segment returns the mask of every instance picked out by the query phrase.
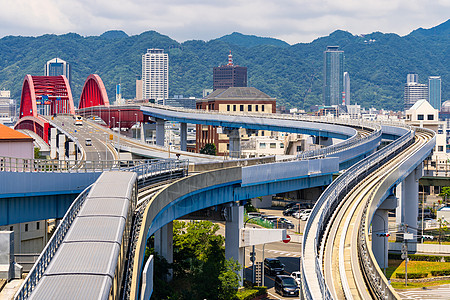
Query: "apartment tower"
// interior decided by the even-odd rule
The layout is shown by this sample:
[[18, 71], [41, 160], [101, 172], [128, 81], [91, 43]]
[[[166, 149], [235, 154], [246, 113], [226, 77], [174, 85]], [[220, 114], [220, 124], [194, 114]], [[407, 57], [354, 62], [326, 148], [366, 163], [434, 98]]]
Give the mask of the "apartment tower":
[[142, 57], [142, 97], [145, 99], [152, 99], [156, 100], [161, 99], [167, 99], [169, 91], [168, 68], [169, 63], [168, 54], [164, 53], [164, 49], [148, 49], [146, 53]]
[[326, 51], [324, 51], [324, 76], [323, 99], [325, 106], [338, 105], [342, 103], [344, 88], [344, 74], [343, 70], [344, 66], [344, 52], [339, 50], [339, 46], [328, 46]]

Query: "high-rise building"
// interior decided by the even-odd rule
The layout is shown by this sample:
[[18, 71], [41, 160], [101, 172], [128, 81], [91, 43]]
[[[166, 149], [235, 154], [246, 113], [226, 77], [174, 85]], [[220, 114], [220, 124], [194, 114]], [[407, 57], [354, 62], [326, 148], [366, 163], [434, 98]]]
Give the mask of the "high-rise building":
[[54, 58], [54, 59], [47, 61], [46, 65], [45, 66], [45, 70], [44, 75], [47, 76], [58, 76], [63, 75], [69, 80], [69, 86], [71, 82], [70, 67], [69, 63], [59, 58]]
[[350, 77], [348, 73], [349, 72], [344, 72], [344, 91], [343, 98], [345, 102], [345, 103], [342, 104], [348, 105], [352, 104], [350, 102]]
[[137, 75], [136, 78], [136, 100], [142, 100], [143, 98], [143, 93], [142, 95], [143, 89], [141, 75]]
[[411, 108], [418, 100], [422, 100], [423, 99], [428, 100], [428, 85], [418, 83], [418, 75], [416, 74], [408, 74], [407, 77], [407, 83], [405, 84], [404, 93], [404, 109], [405, 111]]
[[428, 99], [429, 103], [433, 106], [433, 108], [440, 110], [441, 108], [441, 77], [439, 76], [430, 76], [428, 82]]
[[247, 87], [247, 67], [243, 67], [233, 64], [233, 61], [231, 51], [228, 57], [228, 64], [216, 67], [213, 68], [213, 90], [220, 89], [226, 89], [230, 87]]
[[328, 46], [326, 51], [324, 51], [324, 83], [323, 98], [325, 106], [338, 105], [342, 103], [342, 99], [344, 86], [343, 81], [344, 71], [343, 73], [344, 61], [344, 52], [339, 50], [339, 46]]
[[168, 54], [164, 53], [164, 49], [148, 49], [146, 53], [142, 57], [142, 97], [145, 99], [167, 99], [169, 92], [169, 86], [168, 71], [169, 61]]

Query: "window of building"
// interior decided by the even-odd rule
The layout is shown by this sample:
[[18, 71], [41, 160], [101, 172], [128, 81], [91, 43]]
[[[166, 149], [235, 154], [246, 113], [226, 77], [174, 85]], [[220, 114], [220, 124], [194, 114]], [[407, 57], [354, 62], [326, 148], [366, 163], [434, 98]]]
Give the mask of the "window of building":
[[9, 231], [14, 231], [13, 228], [14, 230], [13, 226], [10, 226]]
[[434, 115], [430, 114], [432, 115], [429, 115], [427, 116], [427, 120], [434, 120]]
[[276, 147], [276, 143], [270, 143], [270, 147], [271, 149], [275, 149]]
[[28, 230], [28, 224], [25, 224], [25, 232], [29, 231]]
[[259, 111], [259, 106], [257, 105], [255, 105], [255, 111], [259, 112], [257, 111]]
[[39, 230], [40, 228], [40, 224], [38, 221], [36, 224], [36, 230]]
[[230, 105], [227, 105], [227, 111], [230, 111]]
[[252, 110], [252, 105], [248, 105], [248, 111], [251, 112]]
[[261, 131], [261, 136], [264, 136], [264, 131]]
[[280, 143], [280, 148], [284, 148], [284, 143]]
[[418, 114], [417, 117], [418, 120], [424, 120], [424, 115], [422, 114]]
[[265, 110], [265, 109], [264, 105], [261, 105], [261, 111], [264, 112]]
[[301, 152], [302, 150], [300, 145], [298, 145], [296, 149], [296, 152]]
[[240, 105], [240, 111], [243, 112], [244, 110], [244, 105]]
[[236, 111], [236, 105], [233, 105], [233, 111]]
[[266, 147], [266, 143], [260, 143], [260, 149], [265, 149]]
[[438, 150], [439, 152], [443, 152], [443, 146], [438, 146]]

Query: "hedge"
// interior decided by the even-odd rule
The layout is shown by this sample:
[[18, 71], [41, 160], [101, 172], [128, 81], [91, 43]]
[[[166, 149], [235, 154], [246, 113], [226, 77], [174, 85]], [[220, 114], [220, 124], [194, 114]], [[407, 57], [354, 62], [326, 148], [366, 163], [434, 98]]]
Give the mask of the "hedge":
[[251, 300], [259, 296], [263, 295], [267, 293], [267, 287], [263, 287], [265, 286], [261, 287], [246, 288], [238, 291], [237, 295], [237, 299], [242, 300]]
[[[428, 273], [408, 273], [408, 279], [417, 279], [424, 278], [428, 276]], [[403, 279], [405, 278], [405, 273], [396, 273], [396, 278]]]
[[[407, 254], [410, 261], [422, 261], [435, 262], [439, 262], [443, 261], [450, 262], [450, 257], [446, 256], [430, 255], [411, 254]], [[389, 259], [400, 260], [404, 260], [401, 258], [401, 254], [395, 253], [389, 253], [388, 256]]]
[[434, 270], [436, 271], [431, 271], [432, 276], [446, 276], [450, 275], [450, 270]]

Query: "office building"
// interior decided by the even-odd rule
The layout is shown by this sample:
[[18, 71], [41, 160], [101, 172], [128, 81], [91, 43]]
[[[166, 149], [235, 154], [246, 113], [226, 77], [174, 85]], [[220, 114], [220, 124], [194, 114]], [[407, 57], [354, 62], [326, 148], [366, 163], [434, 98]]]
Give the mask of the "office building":
[[342, 103], [342, 99], [344, 90], [344, 82], [343, 78], [344, 74], [343, 70], [344, 60], [344, 52], [339, 50], [339, 46], [328, 46], [326, 51], [324, 51], [324, 77], [323, 98], [324, 106], [338, 105]]
[[148, 49], [146, 53], [142, 57], [142, 95], [143, 99], [151, 99], [155, 100], [162, 99], [167, 99], [169, 92], [169, 84], [168, 71], [169, 61], [168, 54], [164, 53], [164, 49]]
[[439, 110], [441, 109], [441, 77], [439, 76], [430, 76], [428, 82], [428, 100], [432, 107]]
[[428, 100], [428, 85], [424, 84], [420, 84], [418, 81], [418, 75], [416, 74], [408, 74], [407, 77], [407, 83], [405, 84], [404, 93], [404, 109], [405, 111], [409, 109], [419, 100]]
[[[218, 89], [203, 99], [197, 100], [197, 109], [209, 110], [226, 112], [253, 113], [276, 113], [276, 99], [271, 97], [259, 90], [253, 87], [231, 87], [226, 89]], [[196, 147], [195, 152], [199, 152], [207, 143], [212, 143], [216, 145], [217, 151], [217, 155], [228, 155], [229, 148], [228, 147], [229, 139], [227, 134], [223, 133], [221, 128], [209, 125], [196, 125]], [[259, 136], [270, 136], [272, 132], [261, 130], [256, 134]], [[247, 138], [249, 134], [244, 129], [240, 129], [240, 137]]]
[[0, 124], [12, 125], [15, 121], [16, 117], [16, 107], [15, 100], [11, 99], [10, 95], [10, 91], [6, 90], [0, 90]]
[[213, 68], [213, 90], [222, 89], [226, 89], [230, 87], [247, 87], [247, 67], [243, 67], [233, 64], [233, 61], [231, 51], [228, 57], [228, 64]]
[[143, 95], [142, 93], [143, 91], [142, 80], [140, 75], [137, 75], [136, 78], [136, 95], [135, 99], [137, 100], [141, 100], [143, 99]]
[[71, 82], [70, 67], [69, 63], [59, 58], [54, 58], [54, 59], [47, 61], [46, 65], [45, 66], [45, 70], [44, 75], [47, 76], [57, 76], [64, 75], [67, 79], [69, 82], [69, 86]]
[[344, 102], [343, 100], [343, 105], [349, 105], [351, 104], [350, 97], [350, 77], [348, 73], [349, 72], [344, 72], [344, 92], [343, 96]]

